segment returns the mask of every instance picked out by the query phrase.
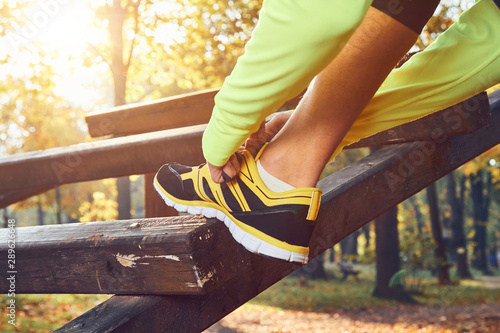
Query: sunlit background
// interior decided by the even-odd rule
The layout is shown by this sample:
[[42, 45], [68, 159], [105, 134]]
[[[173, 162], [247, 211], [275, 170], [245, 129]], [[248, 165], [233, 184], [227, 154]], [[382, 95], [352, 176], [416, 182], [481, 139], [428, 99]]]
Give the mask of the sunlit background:
[[[0, 27], [4, 34], [0, 41], [0, 60], [5, 61], [8, 56], [7, 66], [2, 66], [0, 75], [14, 75], [20, 77], [31, 76], [38, 70], [29, 65], [40, 63], [52, 67], [55, 74], [53, 78], [55, 84], [54, 93], [70, 101], [76, 106], [87, 110], [112, 106], [112, 90], [108, 85], [113, 83], [103, 81], [109, 80], [109, 69], [101, 55], [94, 52], [96, 47], [110, 43], [107, 27], [111, 18], [102, 13], [103, 6], [113, 1], [85, 0], [64, 0], [12, 1], [8, 0], [0, 3], [3, 8], [8, 8], [14, 20], [9, 28], [5, 26]], [[207, 9], [203, 1], [142, 1], [137, 0], [128, 2], [139, 5], [139, 19], [144, 26], [139, 33], [143, 33], [143, 37], [152, 37], [151, 42], [163, 48], [164, 54], [157, 54], [168, 62], [168, 55], [173, 53], [170, 47], [186, 42], [185, 36], [189, 32], [185, 25], [195, 29], [201, 22], [195, 15], [201, 10], [195, 6], [199, 3]], [[231, 15], [231, 10], [221, 11], [215, 3], [209, 12], [201, 13], [202, 22], [211, 21], [208, 33], [199, 37], [209, 37], [219, 42], [217, 48], [221, 51], [225, 50], [225, 45], [233, 42], [224, 33], [215, 31], [217, 28], [231, 30], [231, 25], [222, 23], [217, 27], [222, 15]], [[152, 48], [145, 39], [135, 34], [133, 27], [125, 24], [123, 34], [125, 43], [138, 40], [133, 49], [138, 55]], [[441, 3], [450, 7], [447, 14], [448, 19], [455, 20], [461, 11], [472, 5], [473, 1], [469, 0], [456, 1], [448, 0]], [[236, 35], [243, 41], [247, 39], [252, 27], [236, 20], [233, 26], [241, 29]], [[259, 2], [249, 1], [234, 1], [252, 6], [255, 21]], [[200, 58], [211, 53], [214, 46], [206, 42], [205, 53], [199, 53]], [[423, 43], [428, 44], [437, 34], [433, 33], [428, 36], [423, 34]], [[196, 88], [196, 83], [185, 81], [181, 88]], [[233, 16], [241, 19], [241, 14], [234, 10]], [[180, 24], [179, 18], [186, 20]], [[94, 64], [89, 66], [88, 61]]]
[[[0, 0], [0, 156], [73, 144], [90, 140], [84, 119], [88, 112], [108, 110], [116, 105], [153, 100], [163, 97], [220, 86], [235, 64], [257, 21], [261, 0], [233, 0], [229, 1], [201, 0], [49, 0], [27, 1]], [[414, 50], [423, 49], [459, 17], [461, 12], [474, 4], [472, 0], [445, 0], [440, 6], [422, 34]], [[78, 218], [81, 212], [73, 206], [68, 215]], [[106, 199], [112, 198], [116, 191], [108, 188], [105, 192]], [[121, 86], [116, 80], [124, 80]]]
[[[262, 0], [36, 0], [0, 0], [0, 157], [91, 141], [84, 118], [89, 112], [108, 110], [116, 105], [141, 102], [220, 86], [242, 53], [256, 23]], [[116, 180], [107, 180], [66, 185], [0, 210], [0, 222], [15, 217], [19, 226], [111, 220], [117, 219], [117, 193]], [[431, 233], [428, 227], [421, 233], [427, 242], [417, 249], [413, 232], [419, 214], [428, 215], [425, 198], [419, 194], [412, 203], [407, 202], [399, 206], [401, 251], [407, 253], [418, 251], [424, 261], [431, 257], [433, 253], [423, 253], [428, 245]], [[460, 13], [474, 4], [474, 0], [443, 0], [413, 50], [424, 49], [459, 17]], [[456, 171], [462, 176], [468, 177], [487, 167], [494, 181], [500, 180], [499, 148]], [[142, 176], [131, 176], [130, 194], [133, 202], [131, 218], [144, 217], [144, 180]], [[360, 158], [360, 152], [351, 152], [336, 158], [336, 165], [330, 165], [332, 172]], [[500, 216], [496, 209], [493, 223], [489, 230], [500, 230]], [[466, 222], [468, 237], [472, 239], [474, 221], [469, 217]], [[373, 244], [361, 254], [373, 261]], [[492, 202], [498, 209], [500, 198], [498, 192]], [[70, 308], [71, 300], [64, 299], [66, 312]], [[125, 80], [122, 89], [116, 80]], [[368, 228], [367, 237], [375, 232]], [[440, 201], [447, 199], [441, 194]]]

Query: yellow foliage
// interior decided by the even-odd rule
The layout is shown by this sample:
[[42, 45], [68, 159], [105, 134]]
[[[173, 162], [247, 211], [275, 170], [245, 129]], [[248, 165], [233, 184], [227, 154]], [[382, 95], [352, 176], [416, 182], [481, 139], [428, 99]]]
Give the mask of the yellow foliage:
[[481, 165], [479, 164], [477, 160], [473, 160], [464, 165], [463, 171], [466, 176], [475, 175], [481, 169]]
[[491, 167], [490, 172], [492, 176], [492, 182], [493, 184], [498, 183], [496, 186], [497, 189], [500, 188], [500, 169], [498, 168], [492, 168]]
[[142, 175], [132, 175], [129, 177], [131, 182], [134, 182], [138, 180], [141, 176]]
[[475, 236], [475, 230], [471, 230], [467, 235], [468, 240], [469, 239], [473, 239]]
[[81, 216], [80, 221], [85, 222], [106, 221], [115, 220], [117, 217], [117, 203], [113, 200], [107, 198], [105, 193], [97, 191], [92, 194], [93, 202], [84, 202], [80, 205], [79, 210]]

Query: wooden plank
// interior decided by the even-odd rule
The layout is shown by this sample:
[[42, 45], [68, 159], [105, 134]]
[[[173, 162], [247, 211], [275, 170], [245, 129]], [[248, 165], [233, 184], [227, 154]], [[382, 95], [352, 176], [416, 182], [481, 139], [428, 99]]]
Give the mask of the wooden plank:
[[184, 128], [157, 132], [80, 144], [61, 148], [57, 148], [9, 156], [0, 158], [0, 186], [1, 192], [18, 191], [35, 187], [56, 185], [108, 178], [156, 172], [160, 166], [165, 163], [174, 161], [190, 165], [197, 165], [204, 161], [201, 149], [201, 138], [205, 125]]
[[[24, 294], [29, 293], [69, 293], [96, 294], [100, 293], [135, 294], [203, 294], [233, 277], [245, 263], [246, 254], [243, 249], [237, 246], [232, 248], [230, 252], [218, 245], [234, 242], [223, 224], [213, 220], [207, 221], [203, 218], [190, 216], [134, 220], [56, 225], [16, 228], [16, 292]], [[8, 245], [6, 241], [0, 244], [0, 264], [7, 268], [7, 257]], [[0, 274], [0, 290], [8, 291], [7, 269]], [[0, 229], [0, 239], [8, 239], [8, 229]]]
[[[458, 137], [450, 137], [443, 133], [443, 128], [436, 128], [434, 141], [398, 145], [383, 148], [373, 154], [322, 180], [319, 185], [324, 191], [321, 208], [311, 247], [311, 255], [316, 256], [381, 214], [469, 160], [500, 143], [500, 103], [495, 95], [491, 125], [471, 134]], [[205, 295], [195, 297], [159, 296], [132, 297], [128, 296], [115, 296], [64, 326], [55, 332], [81, 332], [81, 327], [90, 332], [126, 332], [140, 329], [152, 331], [163, 331], [167, 328], [174, 332], [199, 332], [207, 328], [294, 270], [297, 265], [248, 254], [249, 259], [236, 277]], [[235, 247], [234, 243], [218, 244], [229, 252]], [[182, 320], [186, 315], [189, 320]]]
[[207, 123], [210, 118], [214, 104], [213, 99], [219, 89], [214, 89], [192, 93], [160, 99], [152, 102], [140, 103], [113, 108], [107, 112], [96, 112], [88, 114], [85, 118], [89, 129], [89, 134], [93, 137], [99, 137], [108, 135], [121, 136], [144, 133]]
[[491, 117], [487, 93], [483, 92], [475, 96], [453, 106], [422, 118], [390, 129], [361, 140], [346, 147], [348, 149], [377, 146], [427, 140], [432, 140], [432, 134], [435, 128], [441, 128], [449, 135], [459, 135], [468, 134], [488, 124]]
[[[140, 103], [113, 108], [109, 111], [105, 112], [94, 112], [87, 115], [86, 120], [91, 137], [100, 137], [108, 135], [119, 136], [123, 136], [196, 125], [208, 123], [211, 116], [214, 105], [214, 98], [219, 89], [215, 89], [192, 93], [156, 100], [152, 102]], [[297, 106], [304, 92], [282, 105], [281, 109], [291, 109]]]
[[162, 198], [158, 194], [153, 185], [154, 181], [155, 173], [150, 173], [145, 175], [145, 185], [144, 183], [145, 191], [145, 218], [163, 217], [172, 216], [177, 216], [178, 212], [173, 208], [166, 205]]
[[[144, 133], [193, 125], [203, 124], [209, 121], [214, 104], [213, 99], [219, 89], [210, 90], [170, 97], [151, 102], [130, 105], [114, 108], [107, 112], [95, 112], [85, 116], [91, 137], [98, 137], [108, 135], [121, 136]], [[438, 117], [425, 117], [416, 124], [406, 124], [355, 143], [347, 148], [355, 148], [375, 146], [383, 144], [393, 144], [430, 139], [429, 132], [431, 128], [447, 124], [447, 130], [450, 135], [460, 135], [470, 133], [486, 124], [489, 118], [489, 113], [486, 93], [481, 93], [474, 97], [440, 112]], [[288, 101], [280, 109], [287, 110], [296, 108], [305, 92]], [[474, 117], [469, 116], [474, 113]]]
[[[191, 127], [156, 132], [75, 145], [67, 147], [16, 155], [0, 158], [0, 173], [8, 176], [0, 178], [0, 188], [4, 191], [16, 191], [41, 186], [53, 186], [68, 183], [155, 172], [163, 163], [174, 161], [190, 165], [195, 165], [203, 162], [201, 147], [201, 138], [205, 125], [199, 125]], [[432, 139], [432, 128], [440, 127], [447, 135], [456, 135], [470, 132], [482, 126], [488, 117], [487, 101], [483, 94], [476, 98], [451, 109], [442, 111], [396, 129], [385, 132], [364, 140], [353, 147], [378, 144], [394, 143], [424, 139]], [[424, 134], [421, 135], [410, 129], [416, 127]]]
[[7, 207], [12, 204], [21, 201], [25, 200], [33, 196], [38, 195], [55, 188], [55, 186], [41, 186], [37, 187], [21, 190], [4, 192], [0, 194], [0, 209]]
[[[93, 253], [93, 256], [89, 254], [85, 255], [79, 252], [81, 250], [78, 246], [75, 250], [69, 243], [66, 247], [64, 251], [68, 260], [64, 261], [60, 260], [58, 256], [54, 257], [50, 257], [53, 253], [57, 253], [57, 251], [53, 250], [48, 251], [46, 256], [43, 261], [45, 263], [51, 263], [51, 260], [57, 260], [57, 262], [48, 266], [59, 265], [63, 265], [60, 267], [70, 267], [80, 262], [76, 261], [73, 262], [73, 258], [84, 258], [84, 260], [89, 261], [96, 265], [96, 268], [90, 271], [95, 272], [99, 271], [99, 267], [105, 266], [102, 262], [103, 258], [107, 260], [115, 253], [120, 249], [112, 246], [106, 242], [100, 242], [98, 246], [93, 247], [100, 250]], [[359, 191], [366, 191], [367, 187], [373, 189], [373, 193], [366, 194], [362, 197], [368, 198], [367, 202], [373, 203], [383, 197], [376, 192], [381, 187], [386, 194], [387, 190], [387, 184], [392, 184], [386, 180], [376, 186], [372, 185], [376, 183], [372, 180], [365, 182], [361, 182], [363, 176], [372, 177], [372, 175], [368, 172], [361, 172], [357, 168], [355, 172], [350, 173], [355, 176], [348, 176], [341, 178], [344, 182], [340, 185], [345, 186], [346, 183], [351, 187], [359, 183]], [[32, 287], [28, 290], [20, 289], [23, 293], [38, 292], [42, 293], [57, 292], [71, 292], [70, 289], [60, 289], [60, 286], [49, 283], [34, 282], [38, 276], [46, 278], [45, 273], [39, 275], [38, 271], [33, 271], [32, 274], [23, 273], [23, 278], [33, 282], [36, 287]], [[132, 286], [126, 285], [128, 286], [121, 285], [121, 289], [111, 290], [115, 293], [126, 293], [130, 294], [137, 293], [143, 293], [147, 291], [149, 293], [162, 294], [175, 293], [178, 286], [173, 287], [161, 284], [157, 286], [153, 284], [148, 285], [149, 290], [142, 289], [134, 290], [134, 283]], [[98, 286], [94, 284], [93, 289], [85, 285], [85, 281], [87, 281], [88, 277], [78, 272], [79, 276], [83, 279], [79, 286], [80, 289], [73, 289], [72, 292], [79, 293], [89, 293], [110, 292], [110, 289], [97, 289]], [[437, 163], [431, 160], [431, 153], [434, 153], [437, 149], [437, 145], [431, 141], [431, 143], [427, 142], [426, 145], [430, 145], [429, 151], [427, 155], [420, 153], [420, 155], [415, 155], [417, 159], [420, 158], [421, 162], [430, 165]], [[86, 225], [80, 225], [81, 230], [77, 229], [77, 225], [71, 225], [74, 234], [79, 235], [85, 235], [85, 239], [90, 239], [89, 243], [92, 243], [92, 239], [101, 233], [97, 230], [92, 234], [82, 232], [87, 229]], [[384, 168], [388, 168], [389, 165], [387, 161], [392, 161], [393, 157], [388, 155], [383, 158], [378, 157], [375, 170], [381, 170]], [[149, 272], [138, 269], [137, 273], [131, 271], [127, 271], [131, 281], [135, 282], [137, 279], [141, 279], [142, 276], [146, 276]], [[62, 236], [57, 239], [53, 239], [52, 247], [57, 249], [59, 242], [66, 242], [66, 238], [69, 237], [66, 232], [60, 231]], [[445, 131], [443, 128], [436, 127], [431, 135], [437, 139], [435, 140], [440, 140]], [[343, 208], [350, 202], [355, 200], [353, 198], [349, 198], [343, 205], [335, 205], [337, 214], [341, 213]], [[392, 190], [397, 192], [393, 197], [393, 204], [399, 202], [401, 198], [397, 195], [404, 189], [398, 189], [396, 190]], [[126, 248], [126, 244], [133, 244], [135, 237], [131, 240], [123, 239], [123, 248], [119, 251], [124, 252]], [[396, 185], [407, 184], [409, 180], [400, 181], [400, 177], [392, 177]], [[330, 235], [334, 232], [338, 233], [340, 229], [336, 223], [336, 229], [330, 232], [322, 231], [319, 235]], [[134, 257], [154, 256], [159, 254], [138, 253], [134, 253]], [[383, 202], [380, 202], [380, 205], [376, 205], [377, 209], [388, 202], [390, 202], [390, 198], [383, 198]], [[196, 288], [192, 291], [182, 289], [181, 293], [196, 293], [201, 292]], [[411, 187], [411, 189], [416, 188], [426, 181], [418, 179], [418, 182]], [[20, 229], [22, 232], [26, 232], [36, 238], [37, 233]], [[156, 241], [168, 244], [168, 238], [163, 239], [161, 237]], [[154, 269], [155, 272], [160, 270], [155, 269], [154, 265], [147, 265], [146, 269]], [[191, 249], [185, 249], [186, 255], [189, 255], [195, 250]], [[194, 266], [200, 265], [200, 263], [190, 261], [188, 265]], [[368, 159], [363, 160], [366, 165], [374, 164]], [[371, 204], [370, 207], [364, 207], [361, 211], [370, 210]], [[347, 171], [341, 171], [337, 173], [337, 177], [342, 174]], [[31, 267], [37, 267], [27, 262], [25, 265]], [[108, 238], [114, 238], [119, 237], [108, 234]], [[18, 246], [18, 251], [22, 251], [22, 244]], [[65, 277], [64, 281], [71, 281], [70, 277]], [[30, 237], [25, 237], [27, 243], [29, 244]], [[207, 262], [208, 258], [203, 258], [201, 262]], [[132, 278], [132, 274], [137, 274], [138, 278]], [[39, 259], [41, 254], [36, 252], [37, 257], [35, 258]], [[101, 275], [101, 280], [105, 281], [106, 277]], [[20, 256], [30, 258], [30, 255], [22, 255]], [[449, 125], [444, 122], [443, 127], [447, 127]], [[112, 229], [120, 235], [119, 230]], [[26, 286], [30, 287], [30, 283], [26, 282]], [[19, 288], [23, 288], [23, 284], [21, 282]], [[416, 143], [416, 145], [422, 145], [422, 143]], [[115, 225], [119, 225], [119, 223], [115, 221]], [[319, 246], [319, 249], [327, 248]], [[401, 152], [397, 151], [398, 157]], [[393, 154], [392, 150], [387, 151]], [[53, 229], [52, 233], [57, 234]], [[123, 224], [128, 222], [119, 222]], [[65, 231], [70, 229], [61, 229]], [[73, 284], [70, 286], [76, 288]], [[326, 207], [321, 210], [327, 209]], [[232, 253], [234, 251], [228, 251]]]

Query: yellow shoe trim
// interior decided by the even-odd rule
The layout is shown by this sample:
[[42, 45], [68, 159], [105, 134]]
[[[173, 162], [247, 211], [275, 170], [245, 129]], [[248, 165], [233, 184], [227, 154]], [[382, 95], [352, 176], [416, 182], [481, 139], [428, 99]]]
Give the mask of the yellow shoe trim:
[[250, 209], [248, 204], [236, 180], [234, 180], [229, 183], [227, 183], [227, 185], [234, 197], [236, 199], [240, 206], [242, 211], [248, 212]]
[[306, 219], [308, 220], [315, 221], [317, 217], [319, 210], [321, 202], [321, 193], [317, 191], [313, 191], [308, 212]]
[[212, 202], [196, 201], [188, 201], [184, 200], [174, 197], [164, 190], [160, 183], [157, 180], [156, 175], [154, 181], [158, 189], [160, 189], [165, 196], [176, 203], [187, 206], [206, 207], [215, 209], [222, 212], [236, 224], [240, 228], [247, 233], [252, 235], [269, 244], [290, 252], [307, 255], [309, 252], [309, 248], [300, 246], [292, 245], [288, 243], [281, 241], [262, 232], [254, 228], [243, 223], [236, 219], [223, 207], [216, 204]]
[[310, 188], [306, 187], [298, 188], [289, 191], [277, 193], [268, 189], [261, 179], [258, 173], [256, 164], [251, 155], [248, 151], [243, 151], [242, 156], [242, 161], [241, 165], [240, 178], [261, 201], [267, 206], [271, 206], [289, 204], [298, 204], [310, 206], [313, 203], [313, 207], [309, 209], [308, 220], [314, 220], [320, 206], [322, 190], [315, 188]]

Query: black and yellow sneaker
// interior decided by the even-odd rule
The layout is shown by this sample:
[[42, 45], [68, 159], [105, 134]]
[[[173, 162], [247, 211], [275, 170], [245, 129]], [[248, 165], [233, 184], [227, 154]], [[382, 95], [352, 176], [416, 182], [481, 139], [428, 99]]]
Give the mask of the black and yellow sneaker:
[[312, 234], [321, 199], [321, 190], [316, 188], [299, 188], [279, 193], [273, 192], [266, 187], [258, 174], [255, 160], [248, 151], [244, 150], [240, 154], [241, 172], [230, 182], [219, 184], [212, 181], [207, 164], [199, 167], [189, 167], [174, 163], [163, 165], [155, 176], [154, 186], [166, 203], [181, 212], [187, 212], [193, 214], [201, 214], [208, 218], [216, 218], [224, 222], [229, 229], [236, 241], [252, 252], [292, 262], [308, 263], [309, 241]]

